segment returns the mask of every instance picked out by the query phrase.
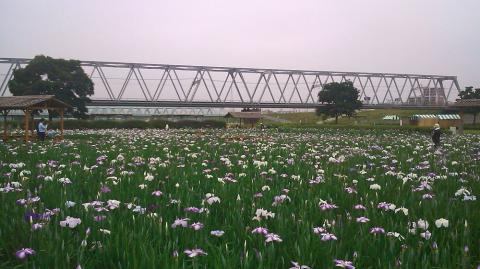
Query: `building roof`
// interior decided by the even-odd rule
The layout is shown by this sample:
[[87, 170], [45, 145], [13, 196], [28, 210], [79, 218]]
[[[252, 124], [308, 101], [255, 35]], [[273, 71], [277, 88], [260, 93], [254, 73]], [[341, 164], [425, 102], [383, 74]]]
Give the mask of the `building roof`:
[[413, 119], [433, 119], [437, 118], [436, 115], [432, 114], [416, 114], [411, 117]]
[[457, 119], [461, 119], [460, 115], [458, 114], [446, 114], [442, 115], [437, 115], [438, 119], [443, 120]]
[[458, 114], [441, 114], [437, 115], [431, 114], [416, 114], [418, 115], [413, 115], [411, 118], [415, 120], [422, 119], [430, 119], [447, 120], [457, 120], [461, 119], [460, 115]]
[[35, 108], [39, 109], [44, 108], [66, 108], [71, 106], [57, 99], [56, 99], [54, 95], [26, 95], [22, 96], [16, 96], [0, 97], [0, 110], [24, 109], [29, 108]]
[[262, 117], [261, 112], [230, 112], [226, 114], [225, 117], [229, 118], [233, 118], [250, 119], [261, 119]]

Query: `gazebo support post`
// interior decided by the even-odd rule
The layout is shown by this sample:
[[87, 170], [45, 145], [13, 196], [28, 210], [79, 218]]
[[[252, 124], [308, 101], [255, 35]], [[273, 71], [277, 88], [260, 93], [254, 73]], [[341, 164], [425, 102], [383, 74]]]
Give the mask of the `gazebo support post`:
[[24, 124], [25, 138], [24, 138], [26, 143], [27, 142], [29, 141], [29, 125], [30, 113], [29, 109], [25, 109], [27, 110], [24, 110], [25, 115], [24, 120]]
[[62, 141], [64, 138], [64, 108], [61, 108], [59, 112], [60, 114], [60, 137]]
[[7, 126], [7, 116], [9, 112], [8, 110], [3, 110], [2, 112], [4, 119], [4, 128], [3, 137], [3, 141], [6, 142], [8, 137], [7, 130], [8, 129]]
[[30, 113], [31, 121], [31, 125], [29, 126], [30, 128], [30, 136], [33, 140], [34, 134], [35, 136], [34, 128], [36, 127], [35, 124], [35, 110], [31, 110]]

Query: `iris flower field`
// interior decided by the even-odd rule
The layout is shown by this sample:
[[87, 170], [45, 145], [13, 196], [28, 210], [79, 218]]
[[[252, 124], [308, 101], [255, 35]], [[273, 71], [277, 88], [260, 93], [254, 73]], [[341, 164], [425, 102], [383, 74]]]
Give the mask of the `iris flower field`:
[[441, 150], [433, 150], [429, 134], [410, 131], [388, 130], [309, 129], [284, 131], [272, 130], [133, 130], [101, 130], [69, 131], [64, 142], [55, 144], [50, 141], [29, 143], [11, 142], [0, 144], [0, 268], [285, 268], [290, 269], [325, 268], [476, 268], [480, 265], [480, 207], [477, 198], [480, 192], [480, 135], [444, 136]]

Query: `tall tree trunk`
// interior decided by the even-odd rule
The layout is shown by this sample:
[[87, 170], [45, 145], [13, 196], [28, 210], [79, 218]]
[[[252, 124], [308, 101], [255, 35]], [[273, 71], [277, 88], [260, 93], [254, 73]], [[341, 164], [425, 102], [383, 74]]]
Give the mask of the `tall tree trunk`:
[[336, 115], [335, 118], [335, 124], [338, 124], [338, 115]]

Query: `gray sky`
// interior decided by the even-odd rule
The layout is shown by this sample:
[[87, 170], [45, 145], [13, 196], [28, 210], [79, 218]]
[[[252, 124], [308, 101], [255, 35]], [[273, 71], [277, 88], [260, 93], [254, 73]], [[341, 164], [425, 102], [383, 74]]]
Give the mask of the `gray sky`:
[[66, 0], [0, 0], [0, 57], [31, 57], [40, 54], [56, 57], [93, 60], [179, 64], [347, 71], [416, 73], [457, 75], [462, 88], [469, 85], [480, 87], [480, 0], [297, 0], [293, 1], [273, 0], [230, 0], [152, 1], [91, 0], [72, 1]]

